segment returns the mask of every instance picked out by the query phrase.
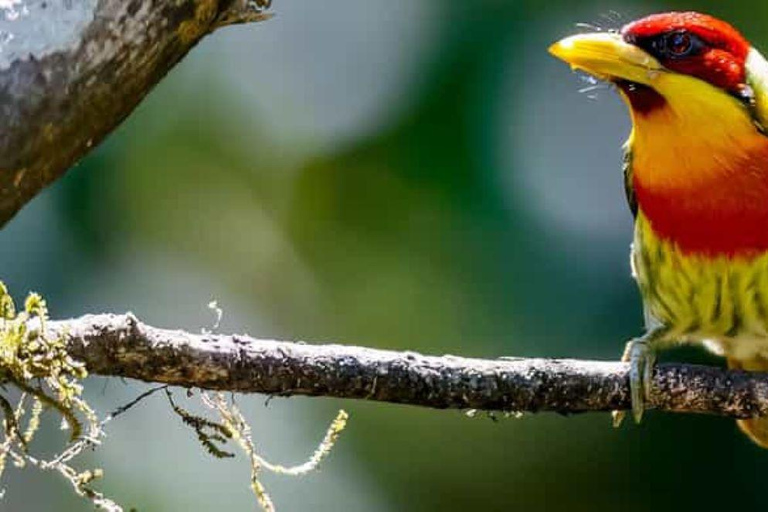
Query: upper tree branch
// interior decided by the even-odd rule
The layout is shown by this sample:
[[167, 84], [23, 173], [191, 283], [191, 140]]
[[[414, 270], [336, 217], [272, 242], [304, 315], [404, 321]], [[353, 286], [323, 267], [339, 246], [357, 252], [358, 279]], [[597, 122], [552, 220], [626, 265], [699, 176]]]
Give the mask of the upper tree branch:
[[[48, 323], [52, 333], [66, 335], [72, 356], [85, 362], [90, 372], [101, 375], [126, 377], [190, 387], [281, 395], [303, 395], [374, 400], [430, 407], [515, 411], [556, 411], [562, 413], [627, 409], [630, 405], [627, 364], [615, 362], [533, 359], [495, 360], [426, 356], [411, 352], [399, 352], [338, 345], [316, 345], [255, 339], [239, 335], [195, 334], [146, 326], [130, 314], [85, 316], [77, 319]], [[701, 366], [665, 364], [657, 367], [654, 374], [654, 392], [648, 406], [667, 411], [717, 414], [744, 417], [768, 413], [768, 375], [725, 370]]]
[[220, 26], [266, 19], [261, 7], [268, 7], [269, 0], [79, 0], [71, 2], [45, 2], [37, 0], [17, 0], [0, 6], [0, 227], [45, 186], [59, 177], [121, 122], [151, 89], [202, 37]]

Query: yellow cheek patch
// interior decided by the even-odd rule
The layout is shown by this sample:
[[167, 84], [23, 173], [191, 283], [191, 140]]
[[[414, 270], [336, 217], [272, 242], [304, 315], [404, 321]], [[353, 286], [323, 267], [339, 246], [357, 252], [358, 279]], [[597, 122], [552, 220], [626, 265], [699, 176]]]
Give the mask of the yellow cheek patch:
[[[741, 172], [753, 164], [756, 154], [768, 154], [768, 139], [758, 131], [747, 109], [737, 100], [724, 91], [692, 77], [670, 73], [658, 73], [651, 86], [664, 97], [666, 102], [659, 107], [644, 113], [632, 110], [633, 131], [628, 142], [633, 154], [633, 171], [636, 179], [646, 188], [659, 191], [683, 190], [705, 186], [734, 172]], [[768, 162], [764, 166], [768, 172]]]

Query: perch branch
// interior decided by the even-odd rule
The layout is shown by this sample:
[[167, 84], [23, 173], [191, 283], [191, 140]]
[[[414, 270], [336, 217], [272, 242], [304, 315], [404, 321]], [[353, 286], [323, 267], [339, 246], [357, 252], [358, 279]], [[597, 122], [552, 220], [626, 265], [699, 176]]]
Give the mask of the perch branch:
[[[474, 359], [451, 356], [434, 357], [419, 354], [330, 344], [322, 345], [256, 339], [242, 335], [198, 334], [157, 328], [143, 324], [132, 315], [104, 314], [48, 323], [51, 333], [65, 336], [72, 356], [83, 361], [91, 373], [107, 376], [117, 376], [181, 386], [285, 396], [300, 395], [372, 400], [436, 408], [470, 409], [523, 412], [552, 411], [564, 413], [626, 409], [630, 406], [627, 364], [617, 362], [535, 359]], [[745, 417], [768, 413], [768, 375], [681, 364], [662, 364], [655, 369], [653, 394], [648, 405], [659, 410]]]
[[272, 0], [80, 0], [73, 2], [47, 2], [17, 0], [0, 4], [0, 227], [12, 218], [18, 210], [95, 146], [129, 114], [161, 78], [167, 74], [204, 36], [223, 26], [263, 20], [270, 16], [264, 12]]

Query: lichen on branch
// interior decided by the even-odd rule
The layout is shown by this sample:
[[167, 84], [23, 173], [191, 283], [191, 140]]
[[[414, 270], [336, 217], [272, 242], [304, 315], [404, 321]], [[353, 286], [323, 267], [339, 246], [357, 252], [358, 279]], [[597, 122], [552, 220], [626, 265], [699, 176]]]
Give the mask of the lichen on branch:
[[[82, 396], [82, 380], [88, 375], [85, 366], [70, 355], [67, 329], [49, 329], [47, 306], [43, 298], [34, 293], [29, 294], [22, 310], [18, 311], [4, 284], [0, 282], [0, 407], [3, 415], [2, 441], [0, 445], [0, 481], [10, 459], [17, 468], [30, 466], [58, 472], [69, 482], [77, 494], [89, 500], [98, 509], [116, 512], [123, 510], [118, 504], [91, 487], [91, 483], [103, 476], [101, 468], [78, 470], [71, 463], [87, 448], [100, 445], [105, 433], [104, 425], [159, 390], [166, 391], [172, 411], [195, 431], [204, 449], [217, 458], [235, 457], [221, 447], [230, 442], [240, 447], [251, 465], [251, 487], [258, 503], [266, 512], [273, 512], [276, 507], [260, 479], [262, 471], [293, 476], [305, 474], [315, 469], [330, 452], [347, 422], [347, 412], [340, 411], [317, 449], [307, 461], [297, 466], [287, 467], [268, 462], [258, 453], [250, 426], [236, 405], [234, 397], [228, 398], [221, 393], [210, 394], [201, 391], [198, 398], [217, 418], [213, 420], [189, 412], [176, 404], [167, 385], [153, 388], [100, 420]], [[41, 417], [47, 410], [57, 415], [70, 432], [69, 441], [58, 454], [48, 460], [38, 456], [33, 448], [33, 441], [41, 426]]]
[[[76, 361], [68, 354], [66, 344], [61, 336], [51, 335], [46, 328], [48, 313], [45, 300], [34, 292], [26, 297], [23, 310], [18, 311], [13, 300], [4, 284], [0, 282], [0, 380], [4, 384], [0, 396], [0, 407], [3, 413], [3, 440], [0, 446], [0, 478], [2, 478], [9, 459], [18, 467], [33, 466], [43, 470], [54, 470], [68, 480], [77, 494], [91, 501], [97, 508], [114, 512], [122, 510], [117, 504], [92, 488], [91, 483], [103, 475], [100, 469], [77, 470], [69, 463], [87, 447], [98, 445], [104, 433], [102, 425], [94, 411], [81, 396], [83, 388], [81, 382], [87, 375], [84, 365]], [[41, 425], [41, 416], [47, 409], [58, 415], [70, 432], [69, 445], [51, 459], [43, 459], [36, 455], [32, 443]]]

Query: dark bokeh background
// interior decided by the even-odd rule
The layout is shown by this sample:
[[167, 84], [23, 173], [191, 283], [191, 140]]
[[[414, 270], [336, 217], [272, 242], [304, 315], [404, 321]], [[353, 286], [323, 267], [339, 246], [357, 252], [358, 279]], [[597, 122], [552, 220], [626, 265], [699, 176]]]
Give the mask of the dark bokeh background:
[[[152, 324], [198, 330], [214, 323], [206, 304], [215, 298], [224, 310], [223, 331], [247, 331], [255, 336], [324, 341], [485, 357], [505, 355], [616, 359], [626, 339], [641, 331], [640, 303], [628, 270], [631, 219], [623, 200], [619, 148], [629, 129], [625, 110], [609, 89], [580, 92], [588, 84], [546, 54], [547, 45], [585, 21], [610, 28], [650, 11], [693, 8], [714, 13], [738, 25], [758, 47], [768, 48], [768, 2], [605, 2], [482, 0], [276, 0], [276, 18], [261, 25], [228, 28], [208, 38], [183, 61], [111, 137], [64, 178], [36, 199], [0, 235], [1, 276], [19, 297], [31, 288], [46, 295], [56, 318], [90, 312], [131, 310]], [[711, 507], [765, 508], [768, 502], [762, 489], [768, 456], [738, 434], [732, 420], [648, 413], [645, 424], [612, 430], [606, 413], [571, 417], [540, 415], [499, 421], [390, 405], [303, 399], [275, 399], [265, 406], [264, 396], [241, 397], [261, 451], [278, 462], [298, 462], [311, 452], [339, 406], [352, 413], [349, 428], [319, 473], [300, 479], [266, 477], [280, 510], [351, 511], [567, 510], [572, 511], [697, 511]], [[110, 425], [108, 442], [87, 460], [106, 469], [103, 490], [125, 505], [143, 511], [253, 510], [244, 461], [224, 462], [209, 458], [158, 395]], [[12, 472], [0, 510], [83, 510], [87, 508], [54, 475]], [[88, 396], [104, 413], [146, 389], [139, 383], [90, 379]]]

